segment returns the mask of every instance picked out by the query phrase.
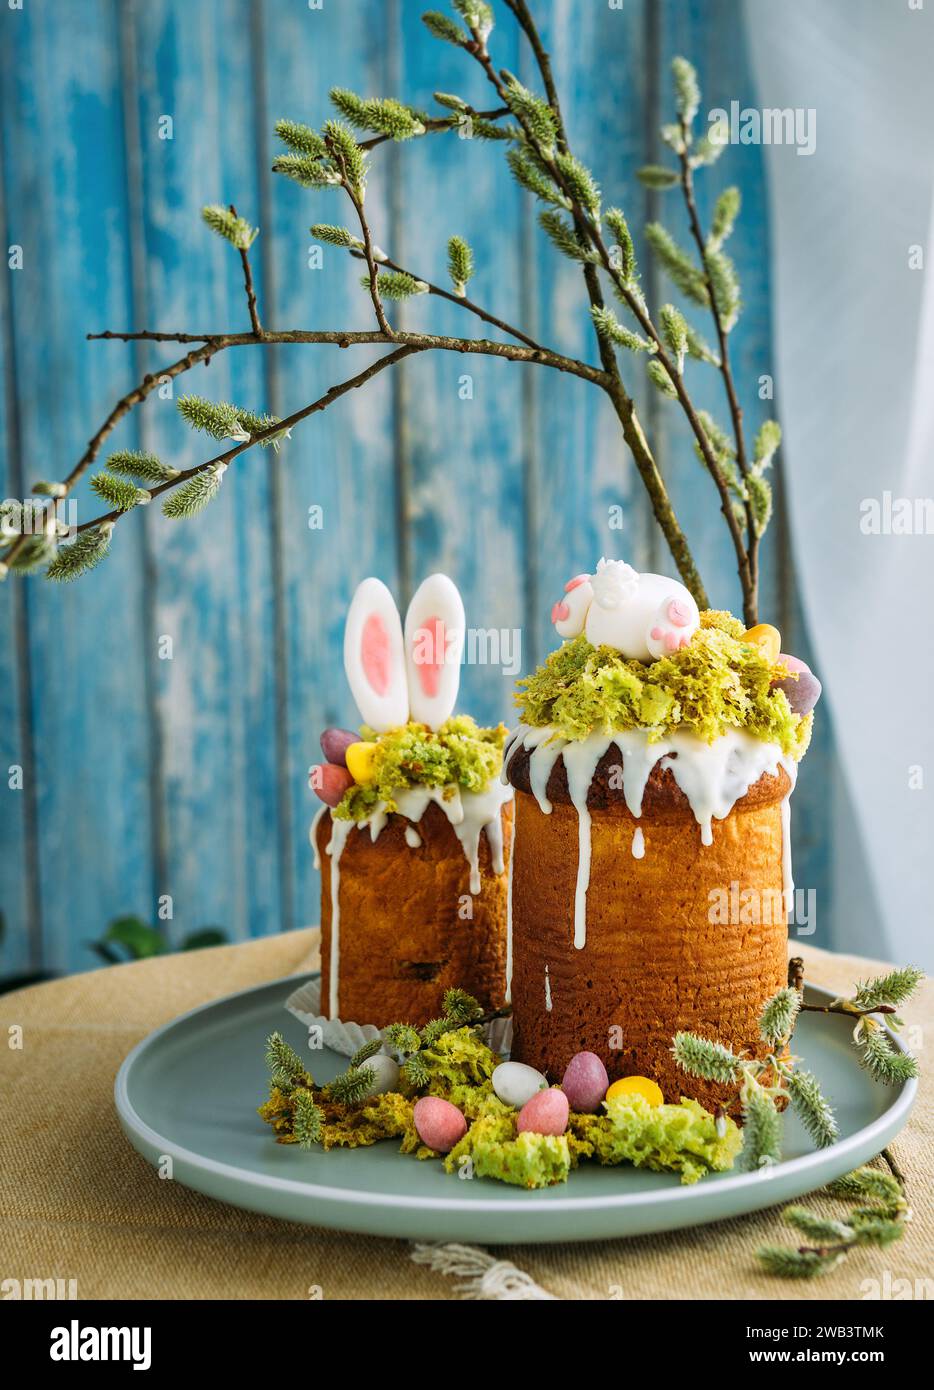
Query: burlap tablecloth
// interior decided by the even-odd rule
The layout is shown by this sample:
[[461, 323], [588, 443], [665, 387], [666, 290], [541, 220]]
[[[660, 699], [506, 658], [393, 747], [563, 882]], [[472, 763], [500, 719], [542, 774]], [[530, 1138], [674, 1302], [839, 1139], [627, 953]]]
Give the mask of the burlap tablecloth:
[[[114, 966], [0, 997], [0, 1030], [23, 1028], [23, 1049], [0, 1048], [0, 1278], [75, 1278], [79, 1298], [305, 1299], [316, 1285], [327, 1299], [442, 1299], [459, 1297], [457, 1281], [412, 1262], [407, 1242], [356, 1236], [288, 1224], [221, 1204], [158, 1177], [122, 1136], [113, 1105], [113, 1077], [129, 1048], [156, 1026], [207, 1000], [304, 969], [316, 949], [317, 932], [303, 931], [244, 944]], [[909, 1182], [914, 1217], [906, 1237], [886, 1251], [858, 1250], [827, 1277], [809, 1282], [779, 1281], [760, 1272], [752, 1254], [763, 1241], [791, 1239], [774, 1210], [691, 1230], [594, 1244], [509, 1247], [496, 1250], [558, 1299], [865, 1298], [864, 1280], [911, 1280], [934, 1276], [931, 1130], [934, 1113], [934, 1069], [928, 1067], [910, 1124], [893, 1148]], [[804, 947], [808, 979], [841, 990], [883, 966]], [[934, 983], [927, 983], [905, 1013], [908, 1025], [920, 1025], [922, 1042], [934, 1008]], [[813, 1207], [837, 1213], [838, 1203], [811, 1197]]]

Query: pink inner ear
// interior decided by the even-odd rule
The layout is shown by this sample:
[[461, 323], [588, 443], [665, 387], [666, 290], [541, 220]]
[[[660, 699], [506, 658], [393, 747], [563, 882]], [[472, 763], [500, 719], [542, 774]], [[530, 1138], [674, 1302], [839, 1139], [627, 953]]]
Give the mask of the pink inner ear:
[[391, 670], [391, 647], [389, 635], [379, 614], [371, 613], [364, 622], [361, 635], [360, 656], [362, 667], [367, 680], [374, 692], [380, 696], [385, 695], [389, 687]]
[[438, 617], [432, 617], [417, 629], [413, 638], [413, 660], [417, 670], [420, 685], [423, 692], [429, 699], [437, 696], [440, 684], [440, 678], [446, 655], [446, 636], [444, 620]]
[[589, 581], [591, 575], [585, 574], [581, 574], [574, 577], [566, 583], [564, 590], [567, 593], [571, 592], [582, 584]]

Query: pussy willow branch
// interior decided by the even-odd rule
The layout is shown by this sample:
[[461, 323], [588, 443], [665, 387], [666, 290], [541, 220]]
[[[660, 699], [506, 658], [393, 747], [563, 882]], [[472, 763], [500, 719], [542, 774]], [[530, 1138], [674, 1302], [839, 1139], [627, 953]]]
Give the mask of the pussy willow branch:
[[[149, 489], [152, 498], [172, 490], [207, 468], [221, 464], [227, 465], [240, 454], [296, 425], [313, 414], [322, 411], [343, 395], [363, 385], [378, 373], [422, 349], [408, 345], [399, 348], [372, 363], [360, 373], [331, 388], [320, 398], [291, 415], [256, 433], [249, 439], [212, 458], [181, 472], [175, 477]], [[76, 534], [101, 525], [106, 522], [116, 522], [130, 513], [115, 510], [83, 523], [74, 529]]]
[[[457, 113], [448, 117], [428, 118], [424, 120], [425, 134], [436, 133], [457, 129], [459, 122]], [[461, 115], [492, 122], [510, 114], [509, 106], [505, 106], [489, 111], [478, 111], [466, 104]], [[391, 135], [381, 134], [359, 142], [360, 148], [368, 151], [393, 139]], [[411, 138], [421, 138], [416, 136]]]
[[[613, 346], [594, 329], [606, 380], [604, 387], [620, 422], [624, 438], [649, 496], [653, 511], [682, 579], [701, 608], [709, 607], [709, 602], [685, 535], [678, 521], [664, 482], [636, 412], [635, 404], [624, 386]], [[509, 4], [531, 42], [556, 122], [558, 143], [562, 150], [570, 152], [548, 56], [527, 6]], [[517, 116], [527, 140], [546, 164], [555, 182], [568, 199], [578, 236], [584, 241], [592, 238], [591, 218], [570, 192], [553, 159], [542, 148], [526, 121]], [[476, 29], [471, 29], [472, 41], [467, 47], [502, 100], [506, 101], [506, 84], [494, 66], [482, 34]], [[592, 308], [603, 309], [604, 301], [596, 267], [585, 261], [582, 272]], [[610, 259], [606, 252], [605, 267], [612, 274]]]
[[[140, 404], [166, 379], [174, 379], [202, 361], [207, 366], [216, 349], [212, 343], [203, 338], [189, 340], [203, 344], [175, 362], [164, 367], [157, 372], [147, 373], [140, 383], [118, 401], [89, 442], [83, 454], [62, 482], [64, 490], [61, 497], [47, 500], [49, 515], [53, 514], [56, 503], [69, 494], [85, 472], [95, 461], [104, 442], [121, 420], [136, 406]], [[24, 533], [14, 539], [0, 558], [3, 563], [10, 564], [32, 538], [30, 534]], [[251, 333], [250, 340], [255, 340]]]
[[[693, 238], [697, 247], [710, 301], [711, 311], [719, 346], [720, 366], [732, 422], [737, 461], [741, 476], [745, 479], [750, 475], [742, 410], [735, 387], [729, 353], [729, 337], [725, 329], [717, 302], [707, 260], [706, 246], [694, 195], [693, 173], [687, 145], [688, 124], [681, 118], [680, 125], [682, 138], [679, 159], [681, 171], [681, 185]], [[745, 503], [747, 548], [753, 604], [758, 605], [758, 555], [760, 538], [757, 532], [751, 502], [747, 496]]]
[[[655, 346], [656, 354], [671, 382], [720, 497], [721, 509], [733, 543], [743, 595], [745, 621], [751, 626], [756, 620], [756, 602], [749, 561], [742, 534], [733, 509], [728, 485], [684, 384], [683, 377], [668, 354], [665, 343], [650, 316], [628, 286], [621, 271], [614, 267], [600, 227], [587, 209], [582, 206], [562, 174], [554, 158], [541, 146], [525, 120], [519, 118], [527, 139], [548, 168], [552, 179], [568, 201], [579, 237], [596, 251], [603, 269], [610, 277], [620, 295]], [[504, 101], [507, 95], [503, 77], [496, 72], [482, 36], [477, 30], [472, 30], [473, 42], [470, 49], [483, 68], [489, 80]], [[526, 5], [519, 21], [527, 34], [537, 30]], [[539, 39], [537, 50], [547, 57]], [[634, 406], [629, 402], [630, 414], [634, 416]], [[554, 90], [548, 62], [549, 79]]]

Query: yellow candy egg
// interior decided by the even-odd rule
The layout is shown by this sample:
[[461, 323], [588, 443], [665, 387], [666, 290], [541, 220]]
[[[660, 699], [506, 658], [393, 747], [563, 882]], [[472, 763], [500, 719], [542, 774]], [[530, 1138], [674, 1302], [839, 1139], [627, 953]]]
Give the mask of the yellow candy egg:
[[375, 773], [375, 756], [378, 744], [372, 742], [361, 741], [351, 744], [346, 748], [345, 755], [346, 766], [354, 780], [358, 784], [365, 784], [373, 780]]
[[663, 1104], [664, 1098], [661, 1090], [657, 1083], [650, 1079], [642, 1076], [635, 1075], [619, 1079], [611, 1084], [606, 1093], [605, 1099], [609, 1101], [617, 1097], [628, 1095], [640, 1095], [652, 1106], [659, 1106]]
[[768, 624], [759, 624], [745, 631], [743, 640], [758, 647], [766, 659], [771, 662], [776, 662], [781, 650], [781, 634], [776, 628]]

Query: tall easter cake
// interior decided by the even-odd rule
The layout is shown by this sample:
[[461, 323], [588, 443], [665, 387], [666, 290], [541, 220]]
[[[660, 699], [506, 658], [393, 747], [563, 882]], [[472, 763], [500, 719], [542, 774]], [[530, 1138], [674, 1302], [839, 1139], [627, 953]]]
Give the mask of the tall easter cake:
[[311, 769], [310, 783], [325, 804], [311, 827], [311, 842], [321, 871], [322, 1009], [330, 1018], [382, 1026], [400, 1019], [419, 1026], [439, 1014], [446, 989], [465, 988], [488, 1009], [502, 1006], [506, 989], [507, 864], [510, 856], [512, 792], [499, 778], [506, 727], [479, 728], [469, 716], [454, 716], [465, 633], [465, 614], [459, 593], [449, 578], [437, 573], [425, 580], [413, 597], [403, 625], [390, 591], [376, 578], [366, 579], [357, 589], [346, 619], [343, 664], [364, 725], [360, 732], [329, 728], [321, 741], [326, 762]]
[[595, 573], [572, 578], [551, 616], [564, 643], [520, 688], [521, 723], [506, 745], [503, 777], [515, 790], [514, 840], [510, 878], [510, 982], [514, 1024], [513, 1057], [559, 1079], [573, 1054], [590, 1050], [602, 1059], [611, 1078], [636, 1074], [656, 1080], [668, 1102], [686, 1094], [713, 1106], [727, 1094], [714, 1083], [686, 1078], [671, 1054], [672, 1037], [681, 1030], [695, 1032], [752, 1055], [763, 1055], [757, 1022], [764, 1001], [787, 982], [787, 913], [793, 897], [789, 802], [821, 685], [801, 661], [780, 653], [780, 635], [767, 624], [748, 630], [727, 612], [699, 612], [688, 590], [674, 581], [602, 559]]

